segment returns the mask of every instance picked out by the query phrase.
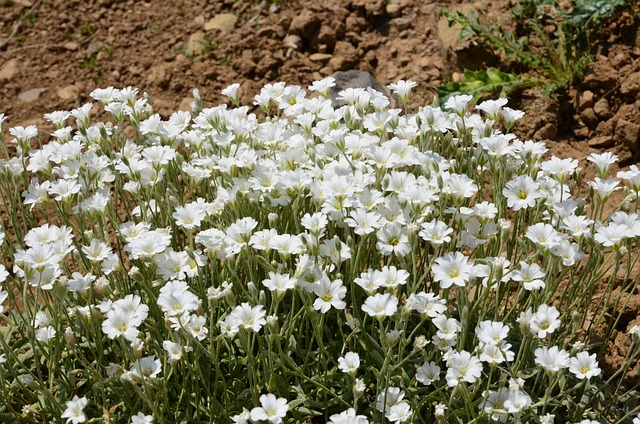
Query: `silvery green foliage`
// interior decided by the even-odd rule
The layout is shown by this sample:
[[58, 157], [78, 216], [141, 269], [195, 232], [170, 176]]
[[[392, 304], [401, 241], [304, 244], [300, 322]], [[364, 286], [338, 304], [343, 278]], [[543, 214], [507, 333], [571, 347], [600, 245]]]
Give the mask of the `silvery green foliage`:
[[[107, 417], [114, 422], [415, 422], [532, 422], [629, 421], [637, 412], [621, 382], [639, 352], [635, 326], [622, 369], [603, 372], [600, 362], [620, 321], [620, 308], [638, 284], [632, 269], [638, 258], [640, 171], [634, 166], [611, 179], [608, 168], [618, 160], [612, 153], [589, 156], [599, 176], [588, 184], [589, 198], [582, 198], [577, 160], [545, 156], [544, 143], [520, 140], [508, 131], [523, 114], [506, 106], [506, 99], [470, 105], [471, 96], [451, 97], [443, 107], [425, 106], [411, 113], [405, 108], [414, 82], [401, 81], [388, 87], [397, 94], [403, 109], [390, 108], [390, 100], [376, 90], [348, 89], [338, 95], [345, 105], [334, 109], [328, 97], [333, 81], [329, 77], [310, 86], [311, 97], [300, 87], [277, 83], [264, 86], [251, 106], [239, 106], [237, 85], [223, 90], [235, 106], [204, 107], [197, 91], [191, 112], [178, 111], [166, 119], [153, 112], [151, 101], [133, 88], [95, 90], [91, 95], [109, 115], [105, 122], [93, 122], [97, 104], [44, 115], [54, 127], [47, 144], [41, 144], [43, 128], [9, 128], [0, 184], [8, 215], [1, 239], [5, 265], [0, 265], [0, 304], [5, 312], [6, 337], [0, 338], [0, 381], [3, 396], [0, 417], [7, 420], [48, 421], [60, 416], [73, 424]], [[622, 202], [611, 202], [614, 192], [623, 193]]]

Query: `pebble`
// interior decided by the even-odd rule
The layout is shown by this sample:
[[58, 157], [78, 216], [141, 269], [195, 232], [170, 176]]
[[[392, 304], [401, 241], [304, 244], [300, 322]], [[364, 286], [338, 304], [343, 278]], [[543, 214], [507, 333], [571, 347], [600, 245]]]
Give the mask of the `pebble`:
[[57, 94], [60, 99], [66, 101], [76, 101], [80, 99], [80, 88], [75, 85], [68, 85], [64, 87], [57, 90]]
[[204, 31], [212, 31], [216, 30], [225, 33], [232, 31], [235, 27], [238, 18], [234, 15], [229, 13], [223, 13], [215, 15], [216, 16], [204, 24]]
[[0, 81], [9, 81], [18, 75], [20, 68], [20, 62], [15, 58], [6, 62], [0, 69]]
[[18, 96], [18, 99], [23, 102], [28, 103], [34, 102], [38, 100], [39, 99], [41, 94], [47, 89], [44, 88], [36, 88], [21, 92]]

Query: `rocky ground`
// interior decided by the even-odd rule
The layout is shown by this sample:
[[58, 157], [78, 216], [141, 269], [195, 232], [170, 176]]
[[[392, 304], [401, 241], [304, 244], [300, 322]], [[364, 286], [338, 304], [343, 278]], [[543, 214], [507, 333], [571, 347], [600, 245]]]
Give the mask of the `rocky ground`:
[[[514, 0], [463, 1], [405, 0], [270, 0], [167, 1], [149, 0], [111, 1], [1, 0], [0, 9], [0, 111], [9, 116], [9, 126], [36, 124], [46, 130], [43, 113], [77, 107], [90, 100], [89, 93], [97, 87], [133, 85], [153, 97], [156, 109], [165, 117], [178, 108], [186, 109], [192, 100], [191, 89], [198, 87], [207, 106], [225, 101], [219, 91], [231, 83], [241, 83], [241, 103], [250, 104], [262, 85], [279, 80], [304, 86], [338, 71], [355, 69], [370, 72], [383, 86], [403, 78], [417, 81], [412, 108], [432, 101], [436, 86], [449, 80], [461, 80], [463, 67], [480, 68], [496, 60], [472, 43], [458, 44], [459, 29], [449, 27], [439, 8], [444, 6], [464, 11], [476, 10], [482, 16], [501, 22]], [[518, 93], [509, 104], [528, 113], [515, 130], [520, 137], [547, 141], [552, 154], [575, 157], [587, 171], [586, 157], [592, 152], [612, 150], [621, 157], [621, 167], [633, 164], [640, 155], [640, 6], [636, 5], [618, 15], [593, 47], [594, 60], [582, 81], [555, 99], [540, 95], [540, 89]], [[620, 337], [609, 358], [612, 365], [625, 353], [627, 327], [637, 323], [640, 300], [633, 298], [628, 322], [619, 324]]]

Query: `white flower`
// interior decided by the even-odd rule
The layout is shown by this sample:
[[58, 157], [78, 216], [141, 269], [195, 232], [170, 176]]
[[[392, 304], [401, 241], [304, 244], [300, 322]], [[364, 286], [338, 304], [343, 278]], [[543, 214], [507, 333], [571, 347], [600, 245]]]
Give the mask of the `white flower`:
[[385, 417], [390, 421], [394, 423], [403, 423], [409, 421], [413, 412], [409, 403], [405, 401], [401, 401], [396, 404], [391, 406], [387, 412], [385, 413]]
[[66, 410], [62, 413], [61, 418], [66, 418], [66, 423], [72, 422], [73, 424], [82, 423], [88, 420], [83, 410], [87, 405], [88, 401], [86, 397], [79, 398], [77, 395], [74, 395], [73, 399], [66, 402]]
[[402, 103], [406, 103], [408, 99], [411, 89], [415, 87], [417, 84], [416, 82], [409, 80], [400, 80], [396, 83], [393, 83], [388, 85], [387, 87], [392, 90], [393, 93], [396, 94]]
[[535, 357], [535, 363], [539, 365], [549, 372], [557, 372], [569, 366], [570, 362], [569, 357], [569, 353], [562, 349], [560, 349], [556, 346], [549, 348], [545, 347], [537, 348], [534, 353]]
[[147, 378], [155, 378], [162, 372], [162, 365], [161, 361], [153, 356], [148, 356], [140, 359], [136, 360], [134, 364], [130, 369], [128, 373], [123, 374], [122, 378], [126, 380], [137, 381]]
[[0, 313], [2, 313], [4, 309], [4, 308], [2, 305], [8, 297], [8, 292], [2, 288], [1, 284], [0, 286]]
[[591, 153], [587, 158], [587, 160], [595, 164], [598, 176], [602, 178], [605, 178], [609, 170], [610, 166], [618, 161], [618, 156], [613, 154], [610, 152], [605, 152], [601, 154]]
[[421, 238], [435, 246], [442, 245], [443, 243], [447, 243], [451, 241], [450, 235], [453, 233], [453, 229], [449, 227], [446, 223], [438, 220], [433, 220], [429, 222], [421, 224], [422, 230], [418, 233]]
[[506, 105], [509, 101], [505, 98], [500, 98], [496, 100], [486, 100], [475, 106], [476, 109], [484, 111], [488, 116], [491, 120], [496, 120], [500, 112], [502, 107]]
[[379, 293], [375, 295], [368, 297], [365, 302], [361, 307], [362, 310], [372, 317], [374, 317], [380, 320], [387, 316], [392, 316], [397, 311], [398, 299], [394, 296], [388, 293], [382, 294]]
[[234, 104], [238, 103], [238, 97], [237, 93], [239, 88], [240, 88], [240, 84], [238, 83], [234, 83], [225, 88], [221, 91], [221, 94], [228, 97]]
[[507, 205], [515, 211], [522, 209], [530, 208], [535, 206], [536, 200], [542, 197], [537, 185], [533, 179], [526, 175], [520, 175], [514, 180], [507, 183], [502, 193], [507, 199]]
[[440, 380], [440, 367], [435, 364], [432, 360], [431, 362], [426, 362], [416, 369], [416, 380], [425, 385], [430, 385], [434, 381]]
[[525, 290], [537, 290], [545, 288], [545, 283], [542, 279], [545, 275], [545, 270], [535, 263], [531, 264], [521, 261], [519, 270], [515, 270], [511, 275], [512, 281], [522, 282]]
[[387, 256], [394, 254], [401, 256], [405, 256], [412, 250], [409, 241], [407, 227], [395, 222], [382, 226], [376, 233], [378, 240], [376, 247], [382, 255]]
[[459, 115], [464, 115], [467, 110], [467, 104], [474, 98], [470, 95], [457, 95], [449, 98], [443, 107], [450, 110]]
[[326, 424], [369, 424], [369, 420], [365, 416], [361, 415], [356, 415], [354, 408], [349, 408], [348, 410], [338, 414], [334, 414], [330, 416], [330, 421]]
[[131, 417], [131, 424], [152, 424], [153, 422], [153, 417], [150, 415], [146, 415], [141, 412], [140, 412], [134, 416]]
[[325, 313], [332, 307], [341, 310], [345, 308], [347, 304], [343, 300], [346, 295], [347, 291], [346, 287], [343, 284], [342, 280], [337, 280], [331, 281], [325, 274], [313, 288], [314, 293], [318, 296], [313, 305], [315, 310], [319, 310], [323, 313]]
[[570, 359], [569, 370], [579, 379], [589, 379], [600, 374], [601, 370], [598, 365], [596, 358], [596, 354], [589, 355], [589, 352], [579, 352], [576, 356]]
[[289, 276], [289, 274], [282, 274], [276, 273], [269, 271], [269, 278], [262, 281], [262, 284], [272, 292], [275, 292], [276, 298], [280, 299], [286, 291], [293, 289], [296, 285], [296, 279]]
[[251, 421], [268, 421], [274, 424], [279, 424], [286, 415], [289, 408], [287, 400], [284, 398], [276, 398], [276, 396], [272, 394], [260, 395], [260, 400], [261, 406], [253, 408], [250, 412]]
[[37, 340], [41, 342], [46, 343], [54, 337], [56, 333], [56, 330], [51, 326], [46, 326], [48, 327], [43, 327], [37, 330], [36, 335], [35, 334], [36, 340]]
[[549, 333], [553, 333], [556, 329], [560, 327], [561, 323], [559, 318], [560, 314], [558, 310], [553, 306], [549, 306], [543, 303], [538, 309], [530, 324], [532, 332], [537, 333], [538, 338], [545, 338]]
[[438, 282], [441, 288], [445, 289], [455, 285], [462, 287], [468, 283], [474, 266], [468, 263], [468, 258], [461, 253], [456, 251], [447, 253], [444, 257], [440, 257], [436, 259], [432, 269], [434, 273], [434, 281]]
[[447, 371], [446, 378], [448, 386], [453, 387], [457, 386], [462, 381], [472, 384], [481, 376], [482, 370], [482, 363], [476, 356], [472, 356], [469, 352], [465, 351], [457, 352], [454, 351], [449, 357], [447, 361]]
[[509, 130], [515, 122], [523, 117], [525, 113], [519, 110], [515, 110], [508, 107], [504, 107], [500, 113], [502, 114], [504, 121], [505, 125]]
[[339, 368], [342, 372], [344, 372], [348, 374], [355, 375], [357, 369], [360, 365], [360, 359], [358, 354], [354, 352], [348, 352], [342, 357], [338, 358]]
[[400, 388], [394, 387], [389, 387], [384, 393], [380, 393], [377, 398], [376, 405], [376, 409], [381, 412], [385, 411], [389, 411], [391, 407], [399, 403], [403, 400], [405, 394]]
[[252, 330], [253, 331], [258, 332], [266, 322], [266, 313], [262, 305], [258, 305], [253, 307], [247, 303], [243, 303], [236, 307], [230, 314], [233, 318], [239, 327]]
[[578, 166], [578, 161], [570, 158], [563, 159], [553, 156], [550, 160], [546, 161], [541, 164], [541, 169], [548, 175], [560, 182], [566, 182], [570, 175], [574, 173]]
[[476, 328], [476, 334], [480, 342], [493, 345], [497, 345], [501, 343], [508, 335], [510, 329], [509, 326], [501, 322], [486, 320], [480, 322]]

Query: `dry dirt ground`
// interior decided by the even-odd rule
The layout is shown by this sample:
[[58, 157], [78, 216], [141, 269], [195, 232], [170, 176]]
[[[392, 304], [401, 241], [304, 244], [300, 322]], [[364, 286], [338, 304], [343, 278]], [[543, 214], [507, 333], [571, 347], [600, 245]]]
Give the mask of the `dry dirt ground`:
[[[459, 78], [464, 66], [487, 66], [487, 57], [473, 47], [456, 45], [457, 31], [449, 29], [439, 10], [443, 6], [475, 11], [493, 20], [502, 20], [516, 0], [441, 1], [427, 0], [266, 0], [184, 0], [180, 1], [138, 0], [0, 0], [0, 111], [9, 116], [9, 126], [36, 124], [47, 130], [42, 114], [56, 110], [75, 108], [90, 100], [89, 94], [94, 88], [134, 86], [152, 96], [156, 109], [165, 117], [178, 108], [188, 109], [192, 89], [198, 86], [206, 106], [225, 101], [219, 91], [233, 82], [241, 83], [241, 102], [249, 105], [263, 84], [281, 81], [304, 86], [335, 72], [356, 69], [371, 72], [383, 86], [403, 78], [417, 81], [412, 108], [433, 101], [434, 87], [452, 78]], [[593, 47], [594, 61], [582, 81], [554, 100], [540, 95], [539, 90], [521, 93], [512, 99], [510, 106], [523, 109], [527, 114], [515, 130], [520, 137], [547, 141], [550, 153], [577, 158], [588, 177], [593, 175], [585, 159], [591, 153], [610, 149], [620, 156], [624, 167], [637, 160], [640, 126], [640, 7], [632, 0], [630, 9], [617, 15]], [[613, 366], [624, 356], [629, 341], [625, 333], [632, 324], [639, 324], [640, 296], [633, 295], [607, 360]]]

